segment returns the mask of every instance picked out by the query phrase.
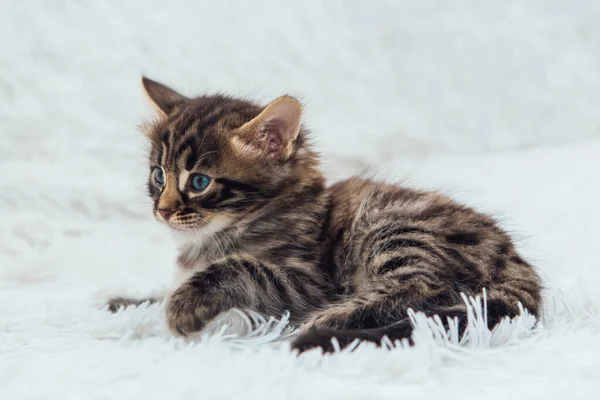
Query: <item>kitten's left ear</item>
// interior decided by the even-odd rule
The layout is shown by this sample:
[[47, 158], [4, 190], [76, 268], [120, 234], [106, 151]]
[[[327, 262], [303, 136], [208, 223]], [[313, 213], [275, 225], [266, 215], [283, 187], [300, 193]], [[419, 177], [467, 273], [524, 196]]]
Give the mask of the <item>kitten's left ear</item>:
[[268, 158], [275, 159], [285, 159], [291, 155], [294, 142], [298, 135], [300, 128], [300, 124], [302, 111], [302, 107], [298, 100], [289, 96], [283, 96], [276, 99], [267, 106], [259, 115], [236, 130], [235, 134], [244, 140], [247, 144], [260, 151]]
[[156, 109], [164, 115], [168, 115], [176, 105], [187, 99], [187, 98], [176, 91], [160, 83], [146, 77], [142, 77], [142, 85], [146, 94]]

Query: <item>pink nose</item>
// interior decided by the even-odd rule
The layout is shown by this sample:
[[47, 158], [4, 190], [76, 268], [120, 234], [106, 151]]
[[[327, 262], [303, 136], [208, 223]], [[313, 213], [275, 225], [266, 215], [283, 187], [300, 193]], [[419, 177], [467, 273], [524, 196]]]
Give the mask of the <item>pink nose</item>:
[[158, 209], [159, 212], [164, 219], [168, 220], [171, 215], [173, 215], [173, 211], [168, 209], [163, 209], [162, 208]]

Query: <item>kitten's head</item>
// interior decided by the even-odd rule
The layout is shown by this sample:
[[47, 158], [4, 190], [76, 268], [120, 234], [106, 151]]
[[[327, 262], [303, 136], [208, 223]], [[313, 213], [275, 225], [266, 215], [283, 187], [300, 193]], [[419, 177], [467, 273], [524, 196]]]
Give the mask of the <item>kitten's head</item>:
[[190, 234], [205, 234], [222, 229], [265, 205], [286, 189], [319, 175], [317, 157], [310, 149], [300, 123], [302, 107], [296, 99], [288, 96], [279, 97], [265, 107], [249, 101], [220, 95], [211, 95], [189, 98], [157, 82], [143, 77], [142, 83], [146, 93], [158, 112], [158, 118], [145, 129], [151, 144], [148, 189], [153, 202], [155, 217], [177, 231]]

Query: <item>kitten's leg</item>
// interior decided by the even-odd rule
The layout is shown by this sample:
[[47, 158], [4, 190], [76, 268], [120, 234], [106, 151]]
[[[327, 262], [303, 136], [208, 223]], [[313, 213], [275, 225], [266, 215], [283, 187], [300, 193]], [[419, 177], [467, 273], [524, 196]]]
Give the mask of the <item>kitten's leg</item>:
[[324, 295], [315, 279], [308, 273], [301, 269], [283, 268], [262, 261], [232, 257], [212, 264], [204, 270], [196, 273], [169, 296], [166, 307], [168, 325], [173, 332], [184, 335], [201, 330], [207, 323], [219, 314], [232, 308], [250, 309], [265, 315], [280, 315], [288, 309], [295, 318], [304, 318], [308, 312], [315, 309], [316, 305], [324, 303]]
[[413, 229], [388, 229], [378, 236], [373, 234], [364, 239], [363, 245], [359, 242], [357, 247], [362, 250], [356, 257], [355, 263], [365, 265], [356, 273], [358, 285], [356, 292], [346, 300], [314, 314], [307, 323], [307, 330], [311, 327], [323, 327], [339, 329], [366, 329], [377, 328], [403, 320], [407, 318], [407, 309], [424, 310], [461, 304], [462, 300], [448, 276], [447, 265], [448, 257], [444, 257], [441, 250], [434, 244], [429, 245], [425, 239], [427, 234]]
[[111, 313], [115, 313], [119, 310], [132, 306], [137, 307], [145, 303], [149, 304], [153, 304], [162, 301], [163, 297], [158, 296], [147, 298], [137, 299], [121, 297], [114, 297], [110, 299], [107, 303], [107, 308]]

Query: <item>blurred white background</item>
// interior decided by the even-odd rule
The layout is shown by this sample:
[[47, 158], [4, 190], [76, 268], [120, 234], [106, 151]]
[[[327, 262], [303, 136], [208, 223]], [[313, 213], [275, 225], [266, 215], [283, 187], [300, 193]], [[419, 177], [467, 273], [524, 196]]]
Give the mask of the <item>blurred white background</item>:
[[285, 92], [298, 96], [307, 104], [306, 122], [314, 131], [323, 151], [351, 156], [417, 155], [442, 152], [464, 153], [558, 144], [600, 135], [600, 2], [559, 0], [499, 0], [319, 1], [242, 1], [148, 0], [144, 1], [4, 0], [0, 6], [0, 128], [3, 136], [0, 155], [4, 160], [27, 147], [32, 156], [74, 156], [87, 147], [137, 154], [139, 150], [126, 146], [115, 149], [115, 143], [128, 143], [135, 134], [135, 127], [147, 110], [138, 81], [143, 73], [190, 94], [220, 91], [268, 100]]

